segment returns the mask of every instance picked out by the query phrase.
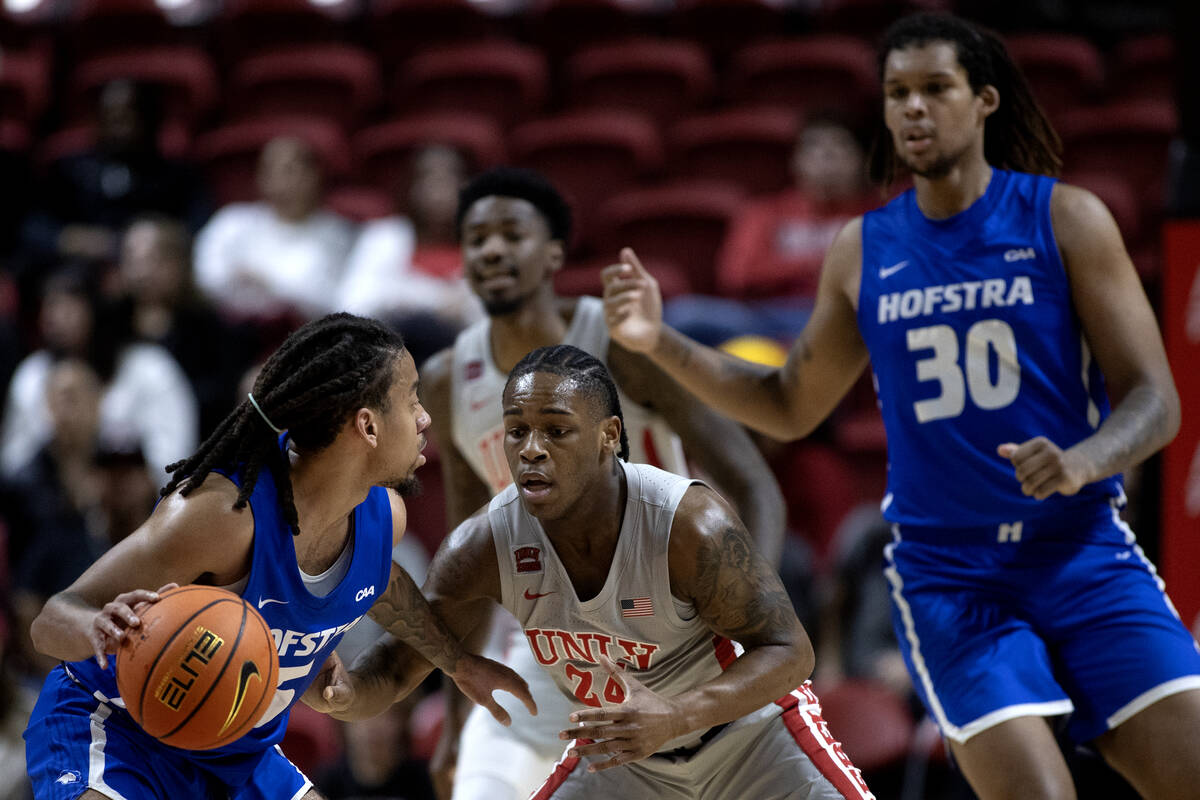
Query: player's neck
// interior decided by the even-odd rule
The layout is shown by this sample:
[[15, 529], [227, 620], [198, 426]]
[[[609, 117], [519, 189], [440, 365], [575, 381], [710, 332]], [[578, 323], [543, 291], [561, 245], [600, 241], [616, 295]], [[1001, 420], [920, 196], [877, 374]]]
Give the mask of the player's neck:
[[992, 168], [980, 154], [976, 157], [963, 158], [944, 176], [936, 179], [914, 176], [917, 204], [922, 213], [930, 219], [946, 219], [967, 209], [984, 194], [992, 176]]
[[561, 343], [569, 326], [559, 311], [559, 298], [547, 287], [533, 294], [524, 305], [512, 313], [491, 318], [490, 345], [494, 364], [500, 372], [507, 373], [524, 355], [537, 348]]
[[606, 474], [604, 480], [590, 487], [564, 517], [552, 520], [542, 520], [543, 528], [559, 550], [559, 542], [574, 552], [583, 553], [611, 550], [619, 536], [623, 519], [627, 490], [625, 475], [619, 465], [615, 465], [614, 471]]
[[289, 450], [291, 465], [290, 477], [293, 489], [293, 496], [302, 536], [308, 538], [309, 534], [322, 535], [329, 530], [339, 530], [354, 508], [365, 500], [370, 487], [368, 483], [351, 464], [349, 460], [338, 455], [339, 443], [336, 439], [330, 446], [315, 454], [299, 454]]

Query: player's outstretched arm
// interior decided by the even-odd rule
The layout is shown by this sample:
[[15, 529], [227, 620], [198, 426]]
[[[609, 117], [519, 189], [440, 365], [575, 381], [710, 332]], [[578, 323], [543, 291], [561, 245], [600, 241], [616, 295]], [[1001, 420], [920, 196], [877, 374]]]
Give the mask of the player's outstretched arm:
[[[511, 722], [507, 713], [492, 697], [492, 691], [503, 690], [519, 698], [534, 715], [537, 709], [524, 680], [508, 667], [466, 651], [461, 644], [477, 624], [487, 606], [499, 598], [499, 579], [494, 548], [485, 515], [476, 515], [447, 536], [430, 566], [426, 584], [428, 601], [404, 570], [394, 564], [391, 583], [368, 614], [399, 641], [394, 645], [383, 639], [370, 649], [350, 673], [356, 686], [391, 686], [393, 700], [406, 688], [410, 689], [434, 667], [442, 669], [468, 698], [489, 710], [505, 726]], [[399, 660], [400, 667], [381, 668], [390, 658]], [[402, 644], [415, 651], [417, 658], [396, 648]]]
[[678, 434], [689, 458], [695, 460], [732, 502], [761, 554], [777, 569], [780, 561], [786, 524], [786, 507], [778, 483], [758, 448], [740, 425], [699, 402], [674, 380], [646, 358], [614, 344], [610, 348], [608, 362], [617, 383], [625, 394], [638, 403], [659, 413], [671, 429]]
[[675, 514], [668, 555], [672, 595], [690, 601], [715, 634], [738, 641], [746, 651], [718, 677], [669, 699], [647, 689], [634, 677], [606, 664], [606, 669], [623, 684], [626, 700], [620, 705], [574, 712], [570, 719], [584, 724], [562, 732], [563, 738], [591, 738], [599, 741], [574, 748], [580, 755], [612, 754], [612, 758], [588, 769], [604, 769], [637, 760], [658, 751], [668, 740], [737, 719], [797, 688], [811, 673], [815, 660], [812, 646], [775, 571], [755, 550], [748, 535], [729, 506], [713, 490], [697, 485], [688, 489]]
[[780, 440], [790, 440], [809, 434], [832, 410], [867, 364], [868, 354], [858, 330], [855, 310], [861, 267], [861, 219], [855, 219], [840, 232], [826, 257], [814, 310], [781, 369], [754, 364], [701, 344], [662, 324], [661, 296], [656, 282], [628, 247], [621, 252], [620, 262], [603, 270], [606, 319], [613, 339], [631, 351], [643, 353], [706, 404], [729, 417]]
[[107, 655], [115, 652], [127, 631], [141, 624], [137, 612], [140, 604], [156, 602], [158, 592], [168, 585], [193, 583], [203, 578], [213, 585], [230, 584], [248, 571], [253, 535], [253, 519], [248, 510], [233, 510], [237, 487], [221, 476], [212, 474], [186, 498], [177, 492], [164, 499], [138, 529], [109, 550], [68, 587], [50, 598], [31, 626], [31, 636], [38, 651], [69, 662], [94, 656], [102, 667], [107, 665]]
[[1097, 197], [1078, 187], [1058, 183], [1051, 200], [1052, 223], [1070, 283], [1073, 303], [1091, 352], [1104, 375], [1114, 410], [1093, 435], [1064, 449], [1050, 440], [1053, 432], [1022, 442], [999, 443], [998, 453], [1011, 461], [1024, 493], [1042, 500], [1055, 492], [1072, 495], [1086, 485], [1134, 466], [1172, 440], [1181, 422], [1179, 401], [1155, 317], [1111, 214]]

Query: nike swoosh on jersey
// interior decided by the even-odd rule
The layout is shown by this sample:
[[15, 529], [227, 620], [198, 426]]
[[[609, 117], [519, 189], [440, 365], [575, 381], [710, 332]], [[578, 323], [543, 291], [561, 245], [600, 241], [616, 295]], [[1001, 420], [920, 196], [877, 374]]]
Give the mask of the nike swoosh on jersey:
[[270, 598], [263, 598], [260, 596], [258, 603], [258, 607], [260, 610], [266, 605], [274, 603], [286, 605], [290, 601]]
[[888, 267], [879, 269], [879, 276], [881, 279], [885, 279], [908, 266], [910, 262], [908, 259]]
[[238, 681], [237, 688], [231, 709], [228, 716], [218, 733], [218, 737], [222, 735], [233, 721], [244, 702], [249, 681], [253, 678], [261, 679], [257, 665], [252, 661], [245, 661], [242, 666]]
[[524, 594], [525, 599], [530, 600], [534, 600], [555, 593], [554, 591], [543, 593], [531, 593], [530, 589], [525, 589]]

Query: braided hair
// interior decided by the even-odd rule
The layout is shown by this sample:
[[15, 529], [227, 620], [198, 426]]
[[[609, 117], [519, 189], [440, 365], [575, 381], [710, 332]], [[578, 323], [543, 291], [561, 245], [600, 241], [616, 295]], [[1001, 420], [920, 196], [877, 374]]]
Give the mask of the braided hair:
[[576, 347], [565, 343], [536, 349], [525, 355], [513, 368], [508, 375], [505, 390], [517, 379], [529, 374], [543, 372], [571, 378], [582, 391], [595, 400], [604, 409], [606, 416], [616, 416], [621, 422], [621, 429], [618, 456], [623, 460], [629, 460], [629, 444], [617, 389], [607, 368], [599, 359]]
[[[1000, 97], [999, 107], [986, 119], [984, 129], [984, 153], [987, 163], [998, 168], [1054, 176], [1061, 173], [1061, 141], [1038, 104], [1025, 78], [996, 34], [957, 17], [944, 14], [917, 14], [900, 19], [885, 32], [877, 56], [878, 75], [882, 82], [887, 58], [892, 51], [944, 41], [954, 47], [958, 63], [966, 72], [969, 85], [977, 94], [986, 84], [995, 87]], [[869, 171], [871, 180], [886, 187], [896, 178], [897, 158], [891, 134], [881, 125], [869, 156]]]
[[267, 466], [275, 480], [284, 516], [294, 534], [300, 533], [289, 473], [291, 465], [269, 420], [300, 447], [315, 452], [330, 445], [349, 417], [359, 408], [370, 407], [386, 413], [396, 360], [405, 348], [401, 336], [374, 320], [338, 312], [310, 322], [293, 332], [265, 363], [253, 386], [253, 395], [262, 411], [261, 415], [248, 400], [241, 401], [191, 457], [166, 466], [173, 479], [160, 491], [164, 497], [178, 488], [184, 497], [201, 485], [213, 469], [233, 470], [239, 478], [239, 492], [233, 508], [245, 508], [262, 467]]

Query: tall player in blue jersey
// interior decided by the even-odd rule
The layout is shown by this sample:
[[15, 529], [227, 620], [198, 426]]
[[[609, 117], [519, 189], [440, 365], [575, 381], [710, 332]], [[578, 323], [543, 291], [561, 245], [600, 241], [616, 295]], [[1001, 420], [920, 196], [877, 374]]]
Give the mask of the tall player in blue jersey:
[[897, 162], [913, 174], [914, 189], [845, 226], [828, 254], [813, 315], [782, 368], [769, 370], [703, 347], [661, 324], [661, 300], [655, 283], [629, 250], [606, 273], [606, 314], [615, 341], [647, 355], [701, 398], [735, 419], [782, 439], [804, 436], [830, 412], [870, 361], [875, 374], [889, 446], [888, 490], [882, 505], [895, 535], [885, 554], [895, 629], [916, 687], [974, 789], [981, 798], [1074, 798], [1075, 790], [1046, 718], [1070, 713], [1068, 731], [1077, 742], [1089, 742], [1147, 798], [1192, 798], [1200, 784], [1200, 655], [1118, 511], [1123, 499], [1119, 474], [1169, 442], [1179, 425], [1179, 404], [1155, 320], [1111, 216], [1094, 195], [1056, 181], [1058, 141], [998, 38], [954, 17], [918, 16], [901, 20], [886, 33], [880, 55], [886, 129], [872, 171], [888, 180]]
[[[392, 547], [405, 530], [406, 514], [401, 495], [414, 488], [429, 418], [417, 397], [417, 371], [400, 338], [373, 320], [337, 313], [312, 322], [293, 333], [264, 365], [252, 392], [190, 459], [177, 463], [163, 500], [145, 524], [103, 556], [72, 585], [50, 599], [31, 629], [37, 649], [65, 662], [49, 675], [26, 732], [28, 768], [39, 800], [125, 800], [226, 797], [232, 800], [319, 800], [319, 794], [278, 748], [293, 704], [299, 699], [327, 711], [320, 697], [328, 684], [346, 674], [333, 651], [345, 630], [367, 614], [453, 677], [466, 696], [489, 707], [503, 723], [508, 716], [490, 696], [494, 688], [510, 691], [531, 704], [523, 680], [506, 667], [464, 652], [430, 609], [410, 577], [391, 560]], [[142, 731], [124, 710], [109, 658], [129, 629], [138, 627], [137, 608], [158, 598], [150, 588], [189, 582], [227, 587], [253, 603], [271, 627], [281, 664], [274, 701], [259, 724], [243, 738], [216, 750], [191, 752], [163, 745]], [[376, 713], [412, 686], [404, 686], [364, 713]]]

